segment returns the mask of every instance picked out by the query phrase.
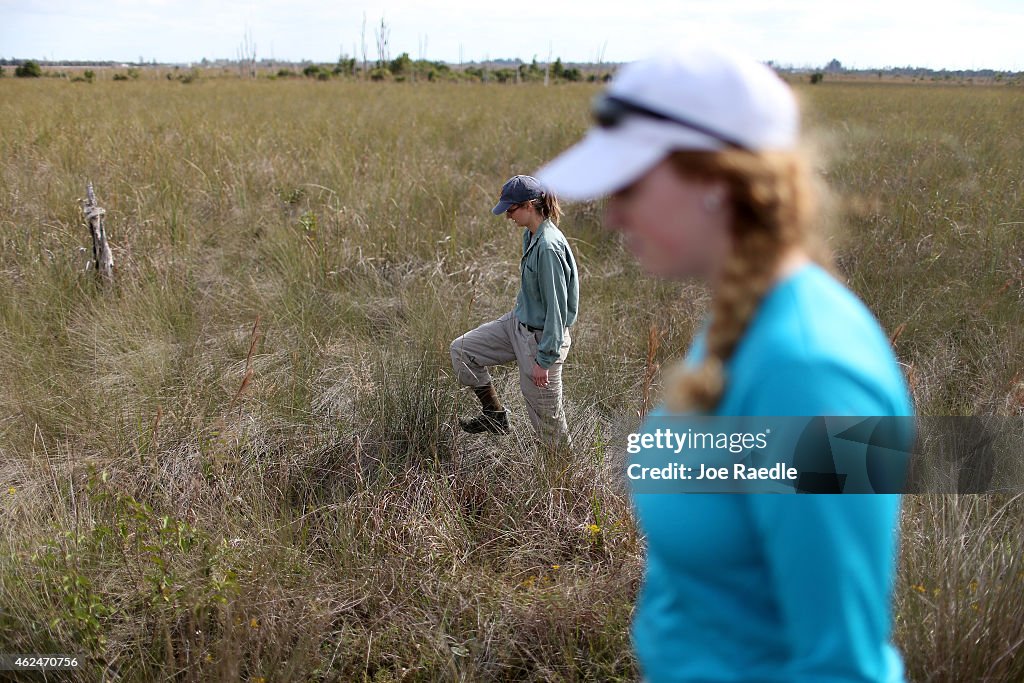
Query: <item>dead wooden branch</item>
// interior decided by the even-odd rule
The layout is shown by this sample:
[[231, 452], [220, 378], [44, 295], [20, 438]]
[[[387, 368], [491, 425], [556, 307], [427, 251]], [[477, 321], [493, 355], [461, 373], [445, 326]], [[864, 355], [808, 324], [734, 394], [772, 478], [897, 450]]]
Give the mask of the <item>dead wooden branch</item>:
[[113, 277], [113, 259], [111, 250], [107, 241], [104, 225], [105, 210], [97, 205], [92, 182], [87, 184], [87, 198], [82, 204], [82, 209], [89, 226], [93, 241], [93, 252], [94, 262], [97, 272], [105, 279], [110, 281]]

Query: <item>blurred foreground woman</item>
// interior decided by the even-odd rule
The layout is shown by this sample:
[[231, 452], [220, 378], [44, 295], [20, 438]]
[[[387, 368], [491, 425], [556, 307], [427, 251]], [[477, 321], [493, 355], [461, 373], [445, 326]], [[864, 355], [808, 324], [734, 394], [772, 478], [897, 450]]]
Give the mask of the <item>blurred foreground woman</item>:
[[[607, 196], [607, 227], [622, 232], [628, 247], [648, 272], [669, 279], [697, 278], [709, 284], [713, 297], [709, 317], [678, 370], [666, 379], [664, 403], [651, 417], [677, 414], [720, 416], [911, 416], [909, 394], [885, 334], [865, 306], [815, 260], [816, 201], [807, 161], [799, 149], [799, 112], [790, 88], [765, 65], [714, 47], [687, 47], [626, 66], [594, 105], [595, 124], [585, 139], [540, 170], [537, 177], [566, 200]], [[666, 681], [904, 681], [902, 659], [891, 643], [891, 594], [894, 578], [899, 502], [897, 495], [634, 494], [635, 508], [648, 545], [645, 576], [634, 619], [633, 638], [642, 672], [651, 683]]]

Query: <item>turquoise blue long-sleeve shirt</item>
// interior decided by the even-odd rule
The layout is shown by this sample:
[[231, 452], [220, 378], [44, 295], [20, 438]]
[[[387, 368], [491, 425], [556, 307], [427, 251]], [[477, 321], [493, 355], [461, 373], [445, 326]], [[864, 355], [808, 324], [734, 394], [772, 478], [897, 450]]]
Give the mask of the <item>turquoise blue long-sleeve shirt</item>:
[[[633, 637], [642, 673], [652, 683], [676, 681], [746, 681], [799, 683], [904, 682], [902, 659], [890, 642], [892, 592], [897, 544], [899, 497], [895, 495], [635, 494], [634, 499], [640, 525], [647, 540], [647, 565], [634, 620]], [[726, 368], [726, 389], [715, 416], [873, 416], [913, 414], [907, 389], [888, 340], [873, 317], [858, 299], [818, 266], [806, 266], [775, 286], [764, 299]], [[687, 363], [698, 363], [706, 353], [703, 332], [693, 344]]]
[[523, 255], [521, 259], [521, 286], [514, 311], [516, 318], [530, 327], [544, 330], [538, 345], [537, 362], [540, 367], [547, 369], [558, 359], [567, 328], [574, 324], [577, 316], [579, 295], [579, 283], [577, 267], [573, 254], [566, 238], [550, 219], [545, 219], [538, 227], [535, 233], [525, 230], [523, 237]]

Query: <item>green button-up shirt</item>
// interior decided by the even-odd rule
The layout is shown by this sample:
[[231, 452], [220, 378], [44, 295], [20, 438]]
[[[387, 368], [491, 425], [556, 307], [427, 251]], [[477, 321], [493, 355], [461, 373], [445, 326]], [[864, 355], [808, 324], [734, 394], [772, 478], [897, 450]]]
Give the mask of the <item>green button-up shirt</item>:
[[529, 230], [524, 230], [523, 241], [523, 255], [521, 261], [521, 287], [517, 297], [514, 313], [518, 320], [532, 327], [544, 329], [538, 345], [537, 362], [540, 367], [547, 369], [557, 360], [567, 330], [576, 320], [578, 307], [579, 285], [577, 266], [571, 249], [565, 237], [550, 219], [545, 219], [532, 235]]

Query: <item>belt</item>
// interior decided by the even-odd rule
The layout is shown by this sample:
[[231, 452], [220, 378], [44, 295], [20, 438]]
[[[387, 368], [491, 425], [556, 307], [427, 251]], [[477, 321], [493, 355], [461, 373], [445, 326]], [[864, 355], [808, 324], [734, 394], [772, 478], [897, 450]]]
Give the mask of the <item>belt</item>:
[[534, 327], [527, 324], [519, 320], [519, 324], [527, 329], [531, 332], [535, 332], [544, 330], [540, 327]]

